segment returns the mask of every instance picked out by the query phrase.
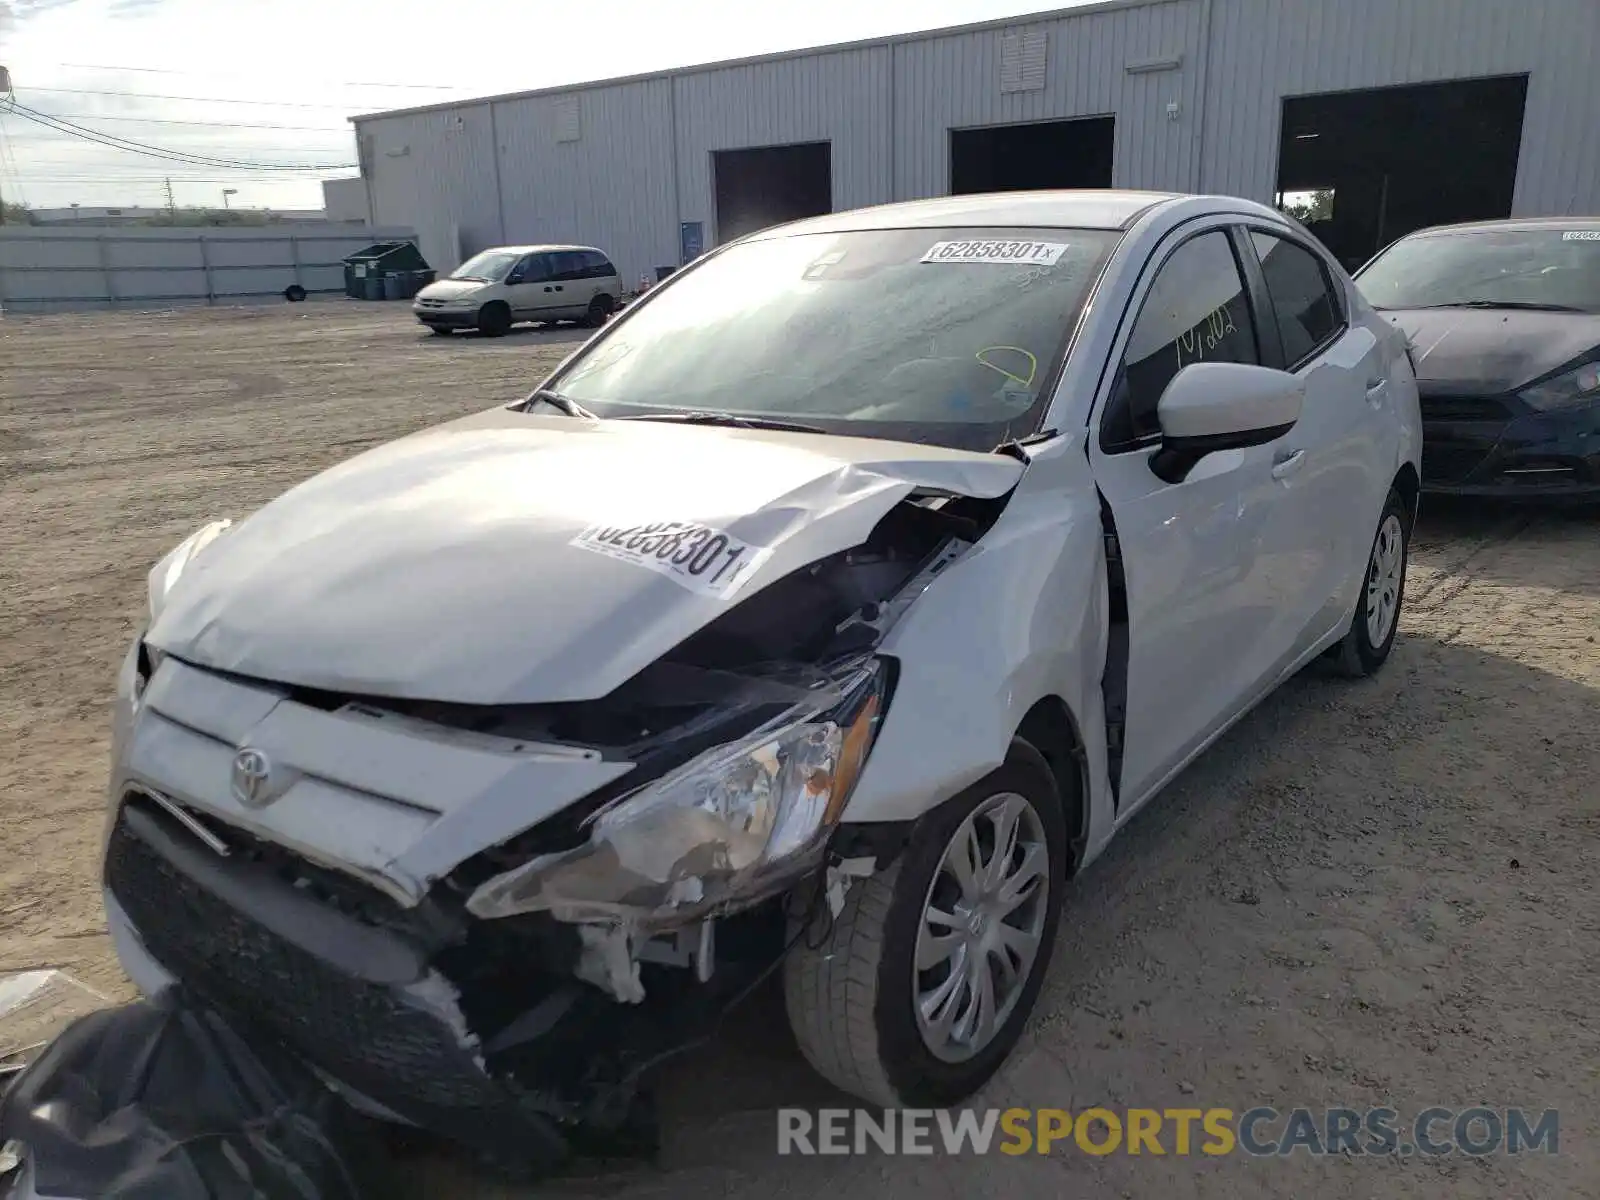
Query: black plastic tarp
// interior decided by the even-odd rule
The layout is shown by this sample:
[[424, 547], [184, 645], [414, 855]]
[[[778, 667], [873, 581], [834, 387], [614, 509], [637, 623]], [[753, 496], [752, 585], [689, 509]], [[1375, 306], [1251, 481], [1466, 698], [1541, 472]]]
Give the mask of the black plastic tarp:
[[172, 988], [159, 999], [96, 1012], [72, 1023], [13, 1081], [0, 1102], [0, 1146], [9, 1146], [21, 1163], [0, 1180], [0, 1200], [299, 1200], [347, 1200], [395, 1194], [382, 1177], [383, 1148], [374, 1130], [296, 1060]]

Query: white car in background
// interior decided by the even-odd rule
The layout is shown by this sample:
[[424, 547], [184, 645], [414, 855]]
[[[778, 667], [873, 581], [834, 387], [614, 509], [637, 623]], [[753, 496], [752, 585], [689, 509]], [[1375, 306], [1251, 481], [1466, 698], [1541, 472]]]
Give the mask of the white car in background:
[[501, 336], [517, 322], [547, 323], [568, 320], [598, 328], [617, 307], [621, 294], [621, 279], [607, 255], [595, 247], [560, 245], [495, 247], [475, 255], [446, 277], [419, 290], [412, 304], [417, 319], [436, 334], [448, 334], [460, 329], [474, 329], [488, 336]]
[[1419, 486], [1418, 394], [1403, 334], [1371, 309], [1327, 251], [1272, 209], [1238, 199], [1108, 191], [963, 196], [836, 214], [762, 232], [709, 253], [620, 314], [526, 399], [398, 440], [313, 477], [234, 526], [207, 525], [152, 572], [149, 627], [128, 651], [116, 704], [105, 881], [109, 926], [122, 964], [147, 992], [180, 980], [213, 1005], [247, 1011], [365, 1106], [509, 1155], [558, 1158], [573, 1124], [615, 1119], [648, 1066], [685, 1049], [772, 970], [784, 971], [788, 1014], [807, 1059], [834, 1084], [875, 1105], [948, 1106], [970, 1095], [1000, 1067], [1021, 1034], [1051, 958], [1066, 883], [1178, 772], [1282, 682], [1318, 657], [1353, 676], [1381, 668], [1394, 643]]

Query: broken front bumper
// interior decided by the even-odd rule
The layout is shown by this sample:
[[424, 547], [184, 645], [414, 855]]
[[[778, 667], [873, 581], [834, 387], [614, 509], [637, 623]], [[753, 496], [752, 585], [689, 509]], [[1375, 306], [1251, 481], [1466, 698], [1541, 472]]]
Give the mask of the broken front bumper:
[[[295, 1052], [360, 1107], [524, 1163], [557, 1162], [574, 1139], [624, 1122], [642, 1071], [704, 1035], [726, 1008], [772, 961], [731, 959], [711, 984], [679, 969], [651, 981], [651, 1002], [626, 1006], [560, 972], [562, 956], [506, 977], [501, 994], [463, 998], [463, 981], [447, 973], [483, 950], [475, 945], [429, 951], [426, 932], [382, 928], [284, 880], [272, 866], [238, 849], [224, 858], [209, 851], [163, 811], [134, 795], [122, 807], [109, 836], [106, 864], [108, 915], [119, 958], [139, 987], [152, 994], [176, 979], [209, 1004], [242, 1017]], [[470, 988], [484, 992], [482, 972]]]

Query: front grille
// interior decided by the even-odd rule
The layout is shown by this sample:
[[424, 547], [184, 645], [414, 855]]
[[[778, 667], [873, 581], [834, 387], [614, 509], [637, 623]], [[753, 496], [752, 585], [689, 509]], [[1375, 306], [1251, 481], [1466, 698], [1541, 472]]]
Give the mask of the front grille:
[[1424, 420], [1459, 421], [1506, 421], [1516, 415], [1503, 399], [1492, 397], [1442, 395], [1425, 395], [1420, 397], [1420, 410]]
[[425, 1125], [456, 1125], [457, 1119], [435, 1120], [441, 1110], [489, 1110], [507, 1105], [509, 1095], [479, 1067], [447, 1025], [384, 987], [347, 975], [239, 912], [178, 869], [128, 825], [125, 815], [115, 827], [107, 850], [106, 881], [156, 960], [201, 998], [227, 1012], [236, 1013], [278, 1037], [314, 1065], [397, 1112]]
[[432, 299], [418, 299], [419, 306], [429, 308], [442, 308], [445, 304], [444, 300]]

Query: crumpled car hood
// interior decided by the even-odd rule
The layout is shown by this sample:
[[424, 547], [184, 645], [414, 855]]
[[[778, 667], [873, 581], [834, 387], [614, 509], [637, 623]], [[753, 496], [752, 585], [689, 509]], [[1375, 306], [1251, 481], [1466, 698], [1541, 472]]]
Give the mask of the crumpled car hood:
[[[591, 421], [495, 410], [388, 443], [310, 479], [262, 508], [200, 552], [180, 578], [147, 636], [152, 646], [197, 665], [263, 680], [359, 695], [488, 704], [578, 701], [602, 697], [732, 606], [778, 578], [862, 541], [896, 502], [918, 488], [992, 499], [1012, 489], [1024, 467], [1013, 458], [886, 441], [634, 421]], [[592, 548], [597, 528], [628, 529], [655, 522], [696, 522], [749, 545], [754, 561], [732, 592], [711, 592], [634, 560]]]
[[1390, 310], [1383, 314], [1405, 331], [1413, 343], [1418, 383], [1422, 394], [1498, 395], [1525, 385], [1600, 344], [1600, 317], [1589, 314], [1532, 311], [1442, 308], [1423, 310]]

